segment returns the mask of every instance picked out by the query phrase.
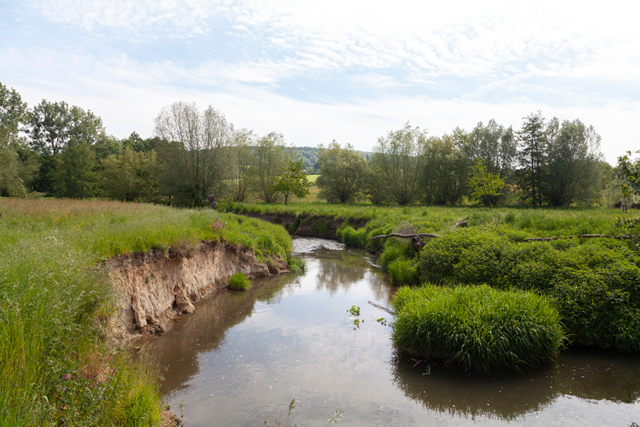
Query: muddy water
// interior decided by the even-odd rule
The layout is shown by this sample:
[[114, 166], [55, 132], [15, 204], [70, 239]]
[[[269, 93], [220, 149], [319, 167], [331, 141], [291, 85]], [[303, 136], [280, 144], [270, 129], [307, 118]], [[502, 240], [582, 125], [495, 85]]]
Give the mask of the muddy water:
[[[375, 319], [392, 319], [389, 301], [395, 290], [364, 252], [344, 248], [337, 243], [313, 239], [297, 239], [294, 244], [299, 256], [307, 260], [306, 273], [255, 280], [250, 292], [221, 291], [198, 304], [196, 313], [178, 320], [174, 329], [146, 344], [158, 364], [163, 367], [162, 393], [167, 404], [179, 415], [181, 404], [186, 426], [262, 426], [265, 418], [272, 423], [277, 415], [284, 426], [289, 402], [295, 398], [295, 411], [290, 425], [309, 426], [326, 425], [326, 413], [344, 409], [341, 426], [508, 426], [626, 426], [640, 422], [640, 357], [602, 352], [567, 352], [555, 362], [539, 368], [495, 374], [474, 374], [423, 361], [397, 357], [390, 342], [391, 328]], [[354, 305], [359, 306], [362, 323], [356, 328], [347, 310]]]

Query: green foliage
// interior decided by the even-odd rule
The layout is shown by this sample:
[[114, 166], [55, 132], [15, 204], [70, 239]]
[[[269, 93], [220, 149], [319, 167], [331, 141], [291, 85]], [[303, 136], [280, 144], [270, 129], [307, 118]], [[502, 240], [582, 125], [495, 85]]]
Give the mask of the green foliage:
[[232, 290], [244, 290], [248, 289], [251, 285], [251, 283], [247, 277], [242, 272], [237, 272], [229, 278], [228, 288]]
[[289, 269], [292, 273], [296, 273], [304, 271], [306, 267], [306, 261], [302, 259], [292, 256], [288, 256], [287, 259]]
[[559, 352], [565, 338], [558, 313], [545, 298], [529, 292], [515, 291], [499, 291], [486, 286], [459, 286], [454, 288], [426, 285], [418, 289], [403, 288], [398, 291], [393, 302], [397, 312], [397, 317], [393, 325], [393, 339], [399, 350], [416, 352], [424, 357], [442, 359], [465, 368], [485, 371], [524, 364], [536, 365], [552, 359]]
[[624, 242], [599, 240], [540, 242], [515, 242], [507, 237], [488, 232], [471, 229], [458, 231], [441, 239], [430, 240], [420, 255], [419, 269], [422, 281], [436, 283], [486, 284], [499, 289], [517, 288], [539, 292], [553, 298], [573, 342], [586, 345], [596, 345], [630, 351], [640, 351], [640, 330], [627, 327], [640, 322], [640, 258], [628, 249]]
[[400, 205], [405, 205], [413, 202], [418, 194], [420, 177], [423, 167], [423, 152], [427, 134], [419, 128], [413, 128], [407, 123], [403, 129], [389, 132], [388, 136], [379, 138], [374, 150], [374, 154], [370, 162], [370, 170], [372, 177], [367, 191], [370, 199], [373, 203], [385, 202], [389, 200]]
[[482, 200], [483, 202], [491, 207], [495, 199], [502, 194], [501, 192], [505, 184], [503, 179], [496, 175], [487, 172], [487, 168], [483, 165], [481, 159], [477, 159], [472, 169], [473, 170], [473, 174], [469, 181], [468, 186], [471, 191], [472, 196]]
[[415, 285], [419, 283], [419, 274], [416, 261], [399, 258], [391, 262], [388, 267], [392, 282], [393, 283], [399, 286], [408, 285]]
[[303, 167], [302, 161], [292, 162], [294, 161], [289, 161], [289, 165], [285, 169], [283, 166], [283, 173], [275, 177], [271, 189], [274, 192], [281, 192], [285, 197], [285, 205], [286, 205], [290, 196], [294, 195], [299, 198], [305, 198], [309, 193], [309, 188], [311, 184], [307, 179]]
[[107, 270], [95, 266], [114, 256], [136, 251], [143, 252], [153, 248], [178, 254], [196, 251], [200, 240], [221, 240], [261, 252], [263, 256], [285, 255], [291, 252], [291, 239], [283, 228], [254, 219], [207, 210], [180, 210], [154, 205], [115, 202], [42, 199], [38, 200], [0, 199], [1, 220], [0, 227], [0, 295], [0, 361], [0, 425], [40, 425], [135, 426], [157, 426], [160, 418], [160, 405], [155, 374], [134, 366], [128, 359], [127, 353], [111, 346], [99, 327], [115, 311], [115, 296], [109, 282]]
[[428, 204], [456, 204], [465, 193], [468, 173], [468, 159], [465, 153], [460, 147], [462, 143], [459, 132], [452, 135], [444, 135], [440, 137], [431, 137], [427, 139], [424, 154], [424, 162], [422, 176], [422, 189], [424, 201]]
[[102, 183], [104, 187], [106, 196], [112, 199], [124, 201], [149, 201], [154, 200], [157, 196], [158, 186], [155, 176], [157, 172], [157, 163], [155, 150], [144, 154], [143, 152], [138, 153], [127, 147], [121, 155], [110, 155], [101, 162], [103, 168], [102, 177]]
[[331, 230], [333, 226], [333, 224], [327, 220], [322, 218], [318, 219], [315, 219], [312, 224], [312, 230], [316, 233], [321, 236], [328, 234]]
[[207, 205], [207, 195], [222, 194], [225, 180], [230, 175], [232, 163], [230, 145], [232, 127], [221, 112], [210, 106], [202, 112], [194, 103], [176, 102], [162, 109], [156, 118], [154, 132], [163, 142], [157, 149], [159, 161], [162, 167], [161, 182], [161, 193], [175, 198], [175, 204], [180, 206], [199, 207]]
[[319, 146], [319, 154], [320, 176], [315, 183], [321, 189], [318, 198], [326, 200], [330, 203], [341, 203], [354, 202], [364, 188], [366, 181], [368, 169], [366, 160], [348, 143], [344, 149], [337, 142], [333, 141], [328, 147]]

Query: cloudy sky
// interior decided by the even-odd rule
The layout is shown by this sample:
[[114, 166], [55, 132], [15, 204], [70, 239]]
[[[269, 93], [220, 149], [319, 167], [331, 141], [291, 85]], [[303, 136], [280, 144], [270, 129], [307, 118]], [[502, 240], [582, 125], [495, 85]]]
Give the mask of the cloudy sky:
[[0, 2], [0, 82], [16, 89], [31, 106], [44, 99], [78, 105], [101, 116], [109, 133], [122, 138], [135, 131], [145, 138], [153, 135], [153, 121], [160, 108], [176, 101], [195, 101], [202, 109], [209, 105], [221, 110], [237, 128], [248, 128], [260, 135], [275, 131], [283, 133], [287, 142], [299, 146], [313, 146], [335, 140], [369, 151], [378, 138], [408, 122], [438, 136], [458, 126], [466, 130], [494, 118], [503, 125], [520, 128], [524, 116], [541, 109], [545, 118], [577, 119], [594, 126], [602, 138], [602, 149], [611, 164], [625, 151], [640, 149], [637, 126], [640, 121], [640, 29], [632, 2], [508, 1], [365, 1], [333, 0], [310, 1], [262, 0], [7, 0]]

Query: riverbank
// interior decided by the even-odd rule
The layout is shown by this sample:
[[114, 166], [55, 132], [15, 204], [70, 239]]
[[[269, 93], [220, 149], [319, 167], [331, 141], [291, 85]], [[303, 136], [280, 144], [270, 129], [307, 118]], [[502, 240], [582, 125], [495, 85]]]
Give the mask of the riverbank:
[[[241, 214], [258, 217], [276, 223], [287, 217], [293, 234], [315, 236], [314, 231], [322, 229], [322, 223], [332, 224], [331, 235], [349, 246], [363, 248], [379, 255], [378, 264], [389, 273], [394, 284], [419, 286], [430, 283], [449, 286], [486, 284], [498, 290], [517, 289], [534, 292], [546, 298], [559, 312], [571, 344], [640, 352], [640, 254], [638, 250], [638, 229], [626, 229], [623, 215], [618, 210], [599, 208], [577, 208], [555, 209], [439, 207], [435, 206], [376, 207], [369, 205], [333, 205], [297, 202], [286, 205], [246, 204], [230, 204], [222, 208]], [[425, 237], [422, 248], [406, 238], [371, 239], [375, 237], [392, 233], [411, 235], [427, 233], [435, 238]], [[585, 238], [575, 237], [582, 235], [625, 236], [631, 239], [622, 240], [605, 237]], [[535, 240], [549, 237], [554, 238], [545, 242]]]
[[[264, 222], [208, 210], [178, 210], [160, 206], [99, 201], [0, 199], [0, 252], [0, 301], [0, 420], [2, 425], [88, 425], [156, 426], [162, 421], [161, 406], [156, 384], [157, 372], [131, 363], [121, 341], [109, 339], [109, 330], [128, 301], [139, 302], [137, 309], [131, 308], [130, 313], [138, 322], [124, 323], [125, 328], [149, 331], [171, 317], [171, 311], [188, 312], [194, 301], [224, 283], [226, 275], [236, 269], [268, 274], [270, 267], [282, 272], [284, 259], [291, 251], [291, 239], [283, 229]], [[197, 278], [193, 270], [208, 262], [207, 278]], [[113, 279], [134, 291], [127, 296], [113, 285]], [[166, 299], [157, 299], [163, 289]], [[219, 255], [224, 255], [217, 261], [211, 260]], [[212, 278], [214, 285], [204, 283]]]

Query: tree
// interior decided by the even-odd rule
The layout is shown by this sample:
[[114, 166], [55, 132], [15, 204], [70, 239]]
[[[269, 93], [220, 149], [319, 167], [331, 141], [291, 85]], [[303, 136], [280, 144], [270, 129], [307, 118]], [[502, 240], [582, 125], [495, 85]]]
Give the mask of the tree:
[[307, 178], [304, 169], [303, 159], [296, 162], [290, 160], [288, 167], [283, 168], [283, 173], [275, 177], [272, 187], [273, 192], [281, 192], [285, 198], [285, 205], [286, 205], [290, 196], [294, 195], [299, 198], [304, 198], [310, 193], [309, 188], [311, 184]]
[[335, 140], [326, 147], [319, 145], [319, 162], [320, 177], [317, 178], [316, 185], [321, 189], [318, 198], [326, 200], [330, 203], [345, 203], [354, 201], [358, 195], [365, 187], [368, 169], [366, 160], [348, 143], [343, 149]]
[[177, 205], [192, 206], [205, 206], [208, 194], [221, 192], [226, 179], [230, 179], [231, 165], [230, 140], [233, 128], [226, 120], [222, 113], [210, 106], [201, 112], [194, 103], [176, 102], [161, 110], [155, 120], [155, 134], [164, 141], [158, 148], [158, 157], [162, 167], [162, 190], [165, 194], [175, 197]]
[[521, 168], [520, 173], [520, 185], [526, 191], [530, 192], [533, 206], [542, 204], [542, 195], [543, 167], [545, 163], [546, 143], [545, 123], [541, 110], [534, 114], [532, 113], [523, 119], [525, 120], [521, 129], [518, 133], [518, 139], [520, 147], [520, 151], [518, 154], [518, 160]]
[[277, 201], [279, 196], [279, 191], [274, 191], [273, 186], [275, 179], [286, 166], [293, 156], [292, 152], [286, 145], [284, 141], [284, 137], [280, 134], [273, 132], [257, 140], [257, 145], [253, 151], [253, 165], [251, 168], [252, 179], [253, 185], [261, 199], [268, 203], [273, 203]]
[[0, 82], [0, 195], [7, 196], [24, 196], [27, 192], [26, 187], [34, 180], [39, 168], [39, 164], [36, 158], [26, 145], [25, 138], [20, 135], [20, 127], [26, 120], [27, 104], [23, 102], [20, 95], [13, 88], [10, 90]]
[[254, 143], [252, 131], [243, 129], [239, 131], [234, 131], [232, 138], [232, 156], [233, 160], [232, 177], [230, 181], [229, 190], [231, 197], [234, 202], [243, 202], [248, 199], [251, 182], [251, 171], [253, 160], [251, 151], [251, 147]]
[[543, 191], [549, 203], [555, 206], [565, 206], [577, 201], [587, 204], [592, 202], [596, 198], [599, 189], [601, 170], [599, 163], [602, 157], [600, 150], [600, 137], [595, 131], [593, 126], [587, 127], [579, 120], [559, 122], [558, 118], [554, 118], [547, 124], [546, 137], [546, 160]]
[[53, 157], [55, 164], [55, 168], [51, 174], [54, 194], [60, 197], [83, 198], [91, 196], [94, 194], [97, 177], [95, 171], [95, 153], [90, 145], [85, 141], [74, 138], [67, 142], [63, 152]]
[[423, 169], [422, 163], [424, 159], [423, 152], [426, 140], [426, 133], [422, 131], [418, 127], [414, 128], [407, 123], [403, 129], [389, 132], [388, 136], [379, 138], [374, 150], [374, 154], [371, 160], [370, 169], [371, 178], [368, 191], [370, 199], [383, 201], [390, 200], [401, 205], [405, 205], [414, 201], [420, 188], [419, 179]]
[[504, 180], [497, 175], [488, 172], [486, 166], [484, 166], [481, 159], [476, 159], [472, 169], [473, 171], [473, 175], [469, 181], [468, 186], [471, 192], [472, 196], [482, 200], [484, 204], [488, 205], [492, 208], [493, 202], [497, 196], [501, 195], [501, 192], [505, 185]]
[[131, 148], [127, 146], [121, 155], [111, 155], [102, 161], [102, 181], [105, 191], [105, 195], [110, 198], [125, 201], [150, 201], [156, 198], [158, 183], [155, 179], [157, 164], [155, 151], [144, 153], [135, 152]]
[[422, 179], [422, 184], [425, 202], [429, 204], [435, 204], [456, 203], [466, 191], [466, 184], [468, 173], [468, 159], [460, 144], [459, 135], [445, 135], [441, 137], [431, 137], [427, 139], [425, 146]]
[[61, 153], [71, 139], [82, 140], [89, 145], [94, 145], [105, 133], [102, 120], [90, 111], [85, 112], [82, 108], [75, 106], [70, 107], [65, 101], [50, 103], [44, 100], [32, 109], [29, 115], [28, 125], [26, 129], [31, 138], [30, 144], [34, 151], [44, 155], [55, 155]]

